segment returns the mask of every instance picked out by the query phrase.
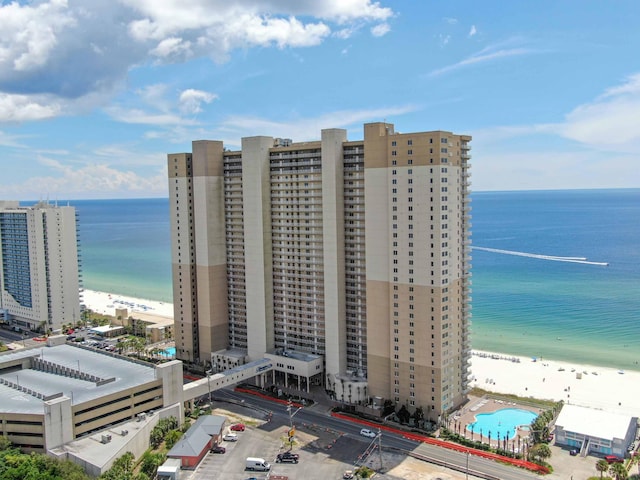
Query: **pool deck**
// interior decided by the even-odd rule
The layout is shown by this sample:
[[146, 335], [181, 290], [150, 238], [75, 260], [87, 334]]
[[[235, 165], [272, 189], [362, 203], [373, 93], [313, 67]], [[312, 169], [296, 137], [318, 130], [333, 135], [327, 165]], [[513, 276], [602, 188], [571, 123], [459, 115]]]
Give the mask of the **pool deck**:
[[[464, 407], [453, 414], [450, 418], [450, 428], [470, 439], [480, 440], [480, 433], [467, 431], [465, 426], [476, 421], [476, 415], [483, 413], [492, 413], [505, 408], [515, 408], [527, 410], [534, 412], [538, 414], [542, 412], [542, 408], [486, 397], [479, 397], [469, 396], [469, 401]], [[518, 427], [516, 435], [513, 439], [508, 441], [508, 448], [518, 450], [518, 437], [523, 440], [529, 436], [529, 429]], [[493, 447], [498, 447], [498, 439], [492, 437], [490, 442]], [[490, 443], [485, 431], [481, 440], [485, 443]], [[458, 428], [453, 427], [455, 422]], [[502, 440], [501, 447], [504, 447]], [[494, 436], [497, 433], [493, 432]]]

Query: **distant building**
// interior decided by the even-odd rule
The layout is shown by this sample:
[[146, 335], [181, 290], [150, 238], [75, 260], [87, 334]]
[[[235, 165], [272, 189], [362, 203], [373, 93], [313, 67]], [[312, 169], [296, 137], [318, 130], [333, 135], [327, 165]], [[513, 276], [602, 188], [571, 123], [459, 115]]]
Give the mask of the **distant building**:
[[76, 323], [81, 317], [77, 226], [75, 208], [68, 206], [61, 207], [42, 202], [32, 206], [20, 206], [18, 202], [0, 201], [0, 320], [13, 326], [17, 329], [41, 329], [45, 332], [59, 330], [64, 323]]
[[341, 402], [356, 404], [389, 402], [413, 409], [422, 407], [427, 418], [435, 419], [465, 402], [468, 385], [470, 350], [470, 137], [442, 131], [397, 134], [392, 123], [364, 124], [364, 140], [348, 141], [345, 129], [323, 129], [320, 140], [297, 143], [285, 138], [243, 137], [241, 151], [228, 151], [220, 141], [193, 141], [193, 153], [168, 154], [176, 357], [200, 368], [226, 368], [267, 356], [273, 362], [273, 372], [257, 377], [261, 385], [272, 383], [304, 390], [320, 384]]
[[555, 423], [555, 444], [577, 449], [583, 457], [590, 454], [615, 455], [624, 458], [630, 445], [634, 442], [638, 425], [638, 418], [574, 405], [564, 405]]

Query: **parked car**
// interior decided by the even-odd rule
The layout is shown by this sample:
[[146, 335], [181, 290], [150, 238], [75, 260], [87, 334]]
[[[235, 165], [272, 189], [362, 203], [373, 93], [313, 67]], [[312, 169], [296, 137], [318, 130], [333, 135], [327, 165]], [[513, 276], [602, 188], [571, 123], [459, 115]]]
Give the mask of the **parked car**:
[[616, 463], [623, 463], [623, 459], [620, 458], [614, 455], [607, 455], [604, 457], [607, 462], [607, 463], [611, 464]]
[[576, 449], [571, 449], [573, 450], [569, 450], [571, 451], [569, 452], [571, 456], [577, 456], [578, 454], [578, 450]]
[[245, 425], [241, 423], [239, 423], [231, 426], [230, 429], [232, 431], [238, 431], [242, 432], [245, 431]]
[[223, 440], [225, 441], [234, 442], [238, 440], [238, 438], [237, 434], [233, 433], [228, 433], [223, 436]]
[[211, 450], [212, 453], [222, 454], [226, 453], [226, 449], [224, 447], [217, 445], [211, 448]]
[[278, 454], [276, 459], [276, 463], [298, 463], [299, 457], [299, 455], [291, 452], [285, 452]]
[[346, 470], [343, 475], [343, 479], [348, 480], [352, 479], [354, 478], [354, 474], [352, 470]]

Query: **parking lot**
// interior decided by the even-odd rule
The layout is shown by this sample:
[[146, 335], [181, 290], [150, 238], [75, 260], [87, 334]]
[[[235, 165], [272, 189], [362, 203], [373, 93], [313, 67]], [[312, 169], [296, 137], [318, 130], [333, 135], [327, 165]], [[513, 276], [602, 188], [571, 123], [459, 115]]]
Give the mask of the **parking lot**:
[[270, 479], [282, 478], [295, 479], [340, 479], [345, 469], [353, 468], [349, 458], [364, 448], [365, 443], [349, 441], [345, 438], [341, 441], [339, 434], [325, 431], [313, 433], [313, 428], [297, 430], [292, 451], [300, 455], [299, 463], [276, 463], [277, 454], [288, 450], [287, 437], [288, 426], [272, 426], [268, 423], [259, 423], [251, 419], [230, 417], [230, 422], [235, 420], [244, 421], [248, 428], [243, 432], [237, 432], [238, 441], [220, 443], [227, 449], [225, 454], [208, 453], [196, 470], [192, 472], [183, 470], [181, 480], [212, 480], [216, 479], [243, 480], [253, 477], [259, 479], [267, 479], [267, 472], [253, 472], [245, 469], [245, 462], [247, 457], [263, 458], [271, 464]]

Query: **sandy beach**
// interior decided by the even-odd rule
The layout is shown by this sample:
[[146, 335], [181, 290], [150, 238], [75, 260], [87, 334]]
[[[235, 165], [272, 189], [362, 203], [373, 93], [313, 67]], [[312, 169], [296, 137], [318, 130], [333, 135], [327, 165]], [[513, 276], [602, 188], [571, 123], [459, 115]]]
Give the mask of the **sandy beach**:
[[562, 400], [567, 403], [635, 416], [640, 416], [640, 371], [621, 371], [614, 369], [538, 358], [534, 360], [530, 357], [514, 357], [509, 355], [490, 352], [474, 351], [472, 358], [472, 385], [492, 392], [513, 394], [523, 397], [530, 397], [542, 399]]
[[130, 313], [142, 313], [148, 316], [154, 316], [166, 318], [173, 318], [173, 304], [137, 298], [85, 289], [83, 292], [83, 302], [90, 310], [107, 315], [115, 315], [116, 308], [127, 308]]
[[[534, 362], [531, 357], [515, 357], [510, 355], [491, 352], [474, 351], [472, 357], [472, 381], [471, 386], [498, 393], [514, 394], [523, 397], [531, 397], [541, 399], [563, 400], [568, 403], [636, 416], [640, 416], [640, 371], [619, 371], [615, 369], [538, 358]], [[171, 303], [160, 302], [89, 290], [84, 290], [84, 302], [90, 310], [114, 316], [116, 308], [128, 308], [131, 313], [166, 318], [173, 318], [173, 307]]]

